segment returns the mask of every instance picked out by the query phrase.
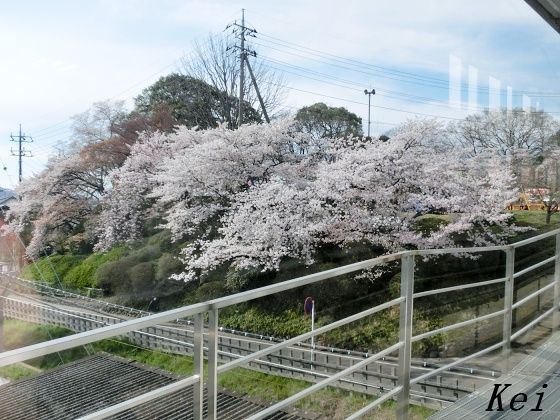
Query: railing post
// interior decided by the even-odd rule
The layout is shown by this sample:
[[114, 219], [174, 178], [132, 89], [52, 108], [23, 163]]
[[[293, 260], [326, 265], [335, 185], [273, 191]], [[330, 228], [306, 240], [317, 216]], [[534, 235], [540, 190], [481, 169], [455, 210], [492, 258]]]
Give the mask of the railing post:
[[503, 329], [503, 335], [502, 340], [504, 343], [502, 348], [503, 370], [502, 375], [509, 371], [509, 360], [511, 352], [512, 317], [513, 315], [512, 307], [513, 303], [514, 275], [515, 249], [512, 245], [506, 251], [505, 283], [504, 296], [504, 306]]
[[212, 309], [209, 311], [208, 332], [208, 380], [207, 384], [208, 400], [208, 420], [217, 420], [217, 361], [218, 339], [218, 309]]
[[403, 345], [399, 351], [398, 378], [398, 385], [402, 387], [397, 399], [397, 420], [408, 420], [410, 386], [411, 356], [411, 346], [413, 311], [414, 268], [414, 255], [410, 254], [404, 254], [401, 260], [401, 285], [400, 283], [401, 296], [405, 299], [400, 305], [399, 338], [399, 342]]
[[203, 314], [199, 313], [194, 316], [194, 335], [193, 339], [194, 343], [193, 355], [194, 363], [194, 374], [199, 376], [199, 382], [193, 386], [193, 416], [194, 420], [203, 420], [203, 405], [204, 397], [203, 399], [204, 387], [203, 374], [204, 370], [203, 363]]
[[0, 352], [4, 352], [4, 301], [3, 296], [0, 296]]
[[560, 314], [559, 310], [560, 302], [560, 232], [555, 237], [556, 242], [555, 251], [555, 260], [554, 283], [555, 283], [554, 290], [554, 295], [553, 304], [555, 309], [556, 309], [553, 313], [553, 329], [556, 329], [560, 327]]

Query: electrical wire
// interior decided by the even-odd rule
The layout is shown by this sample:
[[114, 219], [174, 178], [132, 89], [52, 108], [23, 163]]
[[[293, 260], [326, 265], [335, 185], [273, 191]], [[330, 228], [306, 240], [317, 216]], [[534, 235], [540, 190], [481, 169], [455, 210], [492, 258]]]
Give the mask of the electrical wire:
[[[450, 89], [449, 80], [421, 75], [420, 74], [393, 69], [353, 59], [340, 56], [301, 45], [272, 36], [265, 33], [259, 32], [258, 35], [264, 38], [259, 38], [260, 41], [271, 43], [274, 45], [285, 47], [325, 59], [330, 59], [336, 62], [354, 66], [358, 68], [367, 68], [386, 73], [396, 76], [407, 77], [421, 81], [439, 84], [441, 88]], [[524, 91], [517, 93], [513, 93], [514, 96], [519, 96], [526, 95], [544, 97], [560, 97], [560, 92]], [[479, 92], [488, 93], [494, 91], [488, 87], [480, 86], [476, 88]], [[466, 91], [470, 89], [469, 85], [461, 84], [460, 91]], [[290, 53], [289, 51], [283, 50], [281, 52]], [[349, 70], [354, 70], [350, 67], [345, 68]]]

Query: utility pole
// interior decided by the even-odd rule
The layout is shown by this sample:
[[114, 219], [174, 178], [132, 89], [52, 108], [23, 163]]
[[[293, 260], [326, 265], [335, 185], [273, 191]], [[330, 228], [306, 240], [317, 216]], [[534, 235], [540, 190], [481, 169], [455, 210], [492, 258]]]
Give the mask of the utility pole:
[[371, 117], [371, 96], [374, 95], [375, 95], [375, 89], [371, 89], [371, 91], [369, 91], [366, 89], [365, 88], [364, 92], [367, 96], [368, 94], [368, 133], [367, 137], [370, 138]]
[[240, 45], [236, 45], [232, 47], [228, 47], [227, 50], [239, 50], [240, 72], [238, 106], [237, 124], [239, 128], [243, 122], [243, 105], [245, 86], [245, 66], [247, 66], [251, 80], [256, 92], [263, 114], [267, 123], [271, 122], [270, 121], [268, 114], [253, 71], [248, 59], [248, 56], [256, 57], [257, 55], [255, 51], [246, 47], [246, 36], [256, 37], [257, 30], [245, 26], [245, 10], [242, 8], [242, 16], [241, 25], [236, 22], [227, 26], [226, 30], [231, 26], [235, 26], [233, 33], [240, 39]]
[[13, 136], [15, 135], [10, 134], [11, 141], [18, 142], [18, 150], [14, 151], [11, 147], [10, 151], [12, 156], [17, 156], [19, 160], [19, 181], [21, 184], [22, 178], [22, 157], [32, 157], [31, 152], [27, 150], [23, 147], [23, 143], [29, 143], [33, 142], [32, 136], [27, 136], [22, 133], [21, 124], [19, 126], [19, 135]]
[[245, 79], [244, 70], [244, 65], [246, 57], [245, 44], [245, 29], [246, 31], [245, 22], [245, 16], [244, 9], [242, 9], [242, 18], [240, 30], [240, 52], [239, 56], [240, 64], [240, 71], [239, 92], [238, 115], [238, 127], [242, 126], [243, 105], [244, 83], [244, 77]]

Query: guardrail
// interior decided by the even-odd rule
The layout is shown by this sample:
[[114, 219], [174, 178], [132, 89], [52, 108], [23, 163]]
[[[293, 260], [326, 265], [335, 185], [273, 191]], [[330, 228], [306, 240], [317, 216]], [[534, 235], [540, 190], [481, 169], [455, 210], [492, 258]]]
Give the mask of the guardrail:
[[[327, 378], [251, 416], [250, 420], [262, 419], [333, 383], [379, 359], [398, 352], [398, 385], [349, 417], [353, 419], [361, 417], [391, 398], [397, 397], [397, 419], [407, 419], [411, 385], [423, 381], [448, 369], [501, 348], [504, 362], [503, 372], [508, 371], [512, 341], [552, 314], [554, 329], [559, 326], [560, 284], [560, 229], [512, 244], [495, 246], [404, 251], [301, 277], [280, 283], [120, 323], [6, 352], [0, 354], [0, 366], [7, 365], [116, 336], [185, 317], [194, 317], [194, 375], [174, 383], [82, 417], [82, 419], [102, 419], [187, 387], [193, 385], [193, 414], [195, 419], [203, 419], [203, 392], [206, 387], [208, 395], [207, 418], [213, 420], [217, 418], [217, 379], [219, 374], [244, 365], [289, 346], [346, 325], [392, 307], [399, 306], [400, 317], [398, 342]], [[218, 322], [220, 309], [347, 274], [396, 261], [401, 261], [401, 272], [400, 297], [263, 349], [218, 366]], [[413, 301], [422, 297], [504, 283], [504, 309], [413, 336]], [[503, 278], [414, 293], [414, 271], [416, 258], [436, 255], [482, 253], [491, 251], [504, 252], [506, 257], [505, 274]], [[496, 317], [503, 317], [502, 341], [411, 379], [411, 353], [412, 343], [434, 335], [448, 332]], [[514, 303], [514, 283], [516, 278], [554, 262], [554, 277], [553, 282]], [[515, 273], [515, 249], [555, 236], [555, 255]], [[512, 334], [512, 315], [514, 309], [546, 292], [553, 290], [553, 306]], [[203, 318], [208, 316], [206, 331], [208, 368], [205, 382], [203, 373], [204, 329]]]

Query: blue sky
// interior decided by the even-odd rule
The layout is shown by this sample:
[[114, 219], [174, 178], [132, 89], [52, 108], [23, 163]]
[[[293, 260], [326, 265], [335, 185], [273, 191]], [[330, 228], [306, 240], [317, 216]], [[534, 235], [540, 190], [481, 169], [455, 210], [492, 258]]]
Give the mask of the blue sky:
[[17, 180], [17, 159], [10, 156], [9, 131], [16, 132], [19, 122], [35, 142], [29, 146], [35, 157], [24, 159], [24, 177], [38, 172], [57, 143], [68, 138], [72, 116], [87, 109], [93, 102], [108, 99], [130, 100], [158, 78], [179, 68], [181, 57], [189, 53], [194, 41], [203, 39], [211, 33], [221, 32], [227, 24], [240, 17], [241, 8], [245, 8], [247, 19], [260, 33], [253, 46], [269, 65], [284, 73], [288, 89], [285, 109], [292, 111], [302, 106], [321, 101], [333, 106], [344, 106], [367, 120], [367, 100], [362, 90], [373, 87], [379, 92], [372, 99], [373, 133], [381, 133], [417, 113], [441, 116], [446, 122], [468, 114], [466, 103], [449, 106], [449, 56], [455, 56], [462, 61], [462, 101], [467, 102], [468, 65], [477, 68], [479, 85], [477, 107], [488, 106], [488, 78], [492, 76], [501, 82], [501, 105], [506, 105], [506, 86], [512, 86], [514, 106], [521, 106], [521, 94], [528, 92], [533, 104], [560, 117], [560, 96], [542, 98], [542, 92], [560, 93], [560, 36], [550, 28], [521, 0], [487, 0], [359, 1], [219, 1], [163, 0], [17, 1], [0, 0], [0, 53], [4, 59], [0, 72], [0, 163], [9, 169], [0, 173], [0, 186], [13, 186]]

